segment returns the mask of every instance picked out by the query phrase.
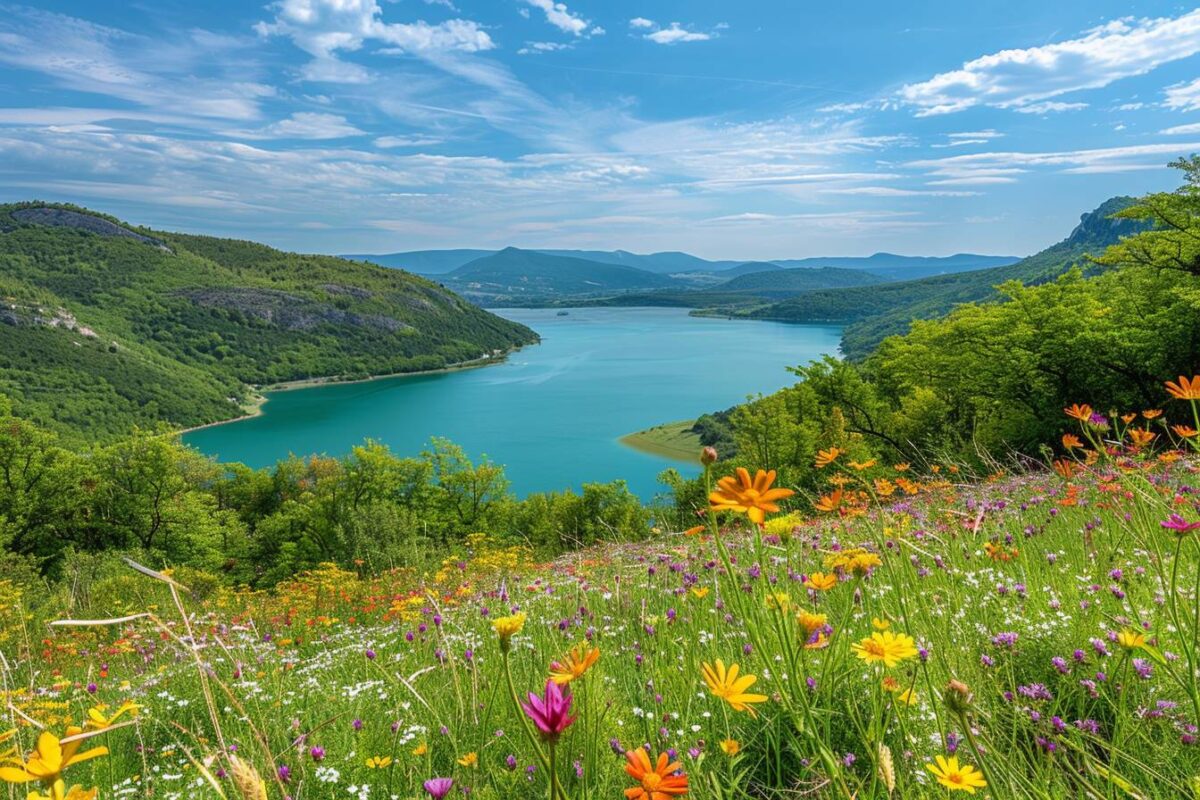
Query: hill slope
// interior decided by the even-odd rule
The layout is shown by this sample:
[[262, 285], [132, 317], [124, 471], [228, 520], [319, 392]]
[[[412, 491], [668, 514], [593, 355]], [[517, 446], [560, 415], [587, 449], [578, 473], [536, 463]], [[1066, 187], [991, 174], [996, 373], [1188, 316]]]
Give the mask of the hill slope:
[[490, 256], [475, 260], [445, 275], [443, 279], [446, 285], [479, 302], [493, 305], [536, 298], [552, 299], [557, 296], [608, 293], [676, 286], [677, 282], [666, 276], [631, 267], [563, 256], [558, 256], [510, 247]]
[[721, 292], [744, 292], [767, 298], [790, 295], [816, 289], [830, 289], [840, 287], [860, 287], [883, 283], [884, 279], [862, 270], [826, 267], [805, 269], [782, 269], [752, 272], [735, 277], [714, 289]]
[[160, 423], [188, 426], [237, 417], [252, 393], [247, 386], [320, 376], [369, 376], [440, 368], [536, 341], [534, 332], [483, 311], [436, 284], [403, 272], [327, 256], [294, 255], [249, 242], [148, 231], [81, 208], [34, 203], [0, 206], [0, 392], [11, 397], [21, 414], [79, 438], [102, 438]]
[[866, 270], [893, 280], [910, 280], [928, 276], [985, 269], [1009, 265], [1020, 260], [1018, 256], [996, 256], [962, 253], [944, 257], [906, 256], [880, 252], [867, 257], [821, 257], [775, 260], [777, 264], [786, 268], [809, 268], [832, 267]]
[[995, 286], [1010, 280], [1038, 283], [1053, 279], [1084, 259], [1087, 254], [1097, 254], [1124, 236], [1143, 230], [1145, 225], [1133, 220], [1112, 220], [1107, 217], [1130, 205], [1131, 198], [1115, 196], [1090, 213], [1083, 214], [1079, 224], [1066, 239], [1038, 253], [1007, 266], [931, 277], [876, 286], [807, 292], [777, 303], [747, 312], [748, 317], [796, 322], [833, 323], [846, 324], [842, 350], [850, 358], [863, 357], [887, 336], [906, 332], [912, 320], [940, 317], [960, 303], [986, 300], [995, 296]]

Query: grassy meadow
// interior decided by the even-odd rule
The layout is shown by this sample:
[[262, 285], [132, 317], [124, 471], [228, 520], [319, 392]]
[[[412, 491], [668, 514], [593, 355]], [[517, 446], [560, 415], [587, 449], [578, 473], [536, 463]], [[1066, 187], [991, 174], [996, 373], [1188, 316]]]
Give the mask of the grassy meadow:
[[11, 581], [0, 581], [7, 759], [0, 772], [9, 797], [294, 798], [645, 798], [1060, 798], [1200, 798], [1200, 667], [1195, 430], [1191, 428], [1200, 379], [1171, 385], [1171, 410], [1102, 416], [1084, 405], [1067, 408], [1054, 469], [971, 474], [953, 464], [859, 463], [834, 447], [817, 455], [821, 489], [790, 501], [809, 510], [774, 513], [789, 490], [772, 487], [770, 473], [725, 475], [719, 462], [707, 467], [711, 503], [689, 530], [660, 530], [647, 542], [599, 545], [544, 563], [523, 547], [476, 535], [439, 563], [371, 575], [330, 565], [306, 572], [269, 590], [187, 585], [188, 575], [133, 567], [90, 605], [110, 615], [90, 620], [23, 595]]

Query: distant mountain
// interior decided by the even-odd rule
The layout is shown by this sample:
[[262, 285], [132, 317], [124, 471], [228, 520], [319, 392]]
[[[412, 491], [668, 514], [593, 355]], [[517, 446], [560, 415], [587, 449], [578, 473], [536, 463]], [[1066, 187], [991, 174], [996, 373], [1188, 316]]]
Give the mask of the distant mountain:
[[242, 416], [253, 385], [316, 377], [359, 377], [433, 369], [480, 358], [538, 340], [532, 330], [490, 314], [428, 280], [400, 271], [327, 256], [297, 255], [249, 242], [146, 230], [83, 208], [53, 203], [0, 204], [0, 394], [10, 398], [19, 414], [78, 439], [100, 440], [128, 433], [133, 427], [192, 426]]
[[565, 296], [585, 296], [678, 286], [678, 282], [666, 276], [637, 268], [510, 247], [466, 264], [443, 276], [446, 285], [482, 304], [495, 306], [508, 302], [526, 302], [532, 299], [551, 300]]
[[822, 268], [779, 269], [753, 272], [740, 275], [713, 288], [713, 292], [728, 293], [733, 292], [751, 294], [764, 298], [786, 297], [810, 290], [868, 286], [885, 282], [885, 279], [864, 270], [826, 267]]
[[893, 280], [909, 280], [928, 276], [1006, 266], [1020, 260], [1019, 256], [994, 256], [962, 253], [943, 257], [905, 256], [882, 252], [866, 257], [817, 257], [801, 259], [788, 259], [772, 260], [784, 268], [810, 268], [833, 267], [866, 270]]
[[722, 270], [713, 274], [720, 278], [732, 278], [737, 276], [761, 272], [774, 271], [784, 269], [780, 265], [774, 262], [752, 261], [742, 263], [730, 268]]
[[841, 350], [849, 357], [863, 357], [887, 336], [906, 332], [914, 319], [928, 319], [942, 316], [961, 303], [983, 301], [996, 298], [996, 285], [1012, 280], [1033, 284], [1052, 280], [1083, 260], [1086, 254], [1098, 255], [1108, 246], [1127, 236], [1145, 229], [1145, 224], [1135, 220], [1108, 219], [1111, 215], [1129, 206], [1134, 200], [1128, 197], [1113, 197], [1093, 211], [1082, 215], [1080, 223], [1063, 241], [1010, 265], [988, 269], [961, 272], [875, 286], [807, 292], [777, 303], [751, 310], [745, 315], [758, 318], [798, 322], [846, 324]]
[[431, 250], [372, 255], [368, 254], [345, 255], [341, 257], [351, 260], [365, 261], [392, 268], [401, 269], [420, 274], [430, 275], [447, 273], [479, 258], [493, 254], [495, 250], [469, 249], [453, 249], [449, 250]]

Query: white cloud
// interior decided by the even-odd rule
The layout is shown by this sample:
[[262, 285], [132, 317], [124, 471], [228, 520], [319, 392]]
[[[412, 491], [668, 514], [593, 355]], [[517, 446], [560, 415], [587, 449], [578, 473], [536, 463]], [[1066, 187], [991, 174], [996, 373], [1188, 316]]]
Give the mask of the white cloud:
[[645, 34], [644, 38], [659, 44], [668, 45], [683, 42], [706, 41], [713, 38], [712, 34], [687, 30], [681, 27], [678, 22], [672, 22], [669, 27]]
[[863, 186], [859, 187], [832, 188], [819, 190], [823, 194], [858, 196], [901, 197], [924, 196], [949, 197], [963, 197], [979, 195], [979, 192], [967, 191], [933, 190], [904, 189], [896, 187], [874, 186]]
[[950, 113], [981, 105], [1018, 109], [1070, 92], [1103, 87], [1123, 78], [1147, 73], [1162, 64], [1188, 57], [1200, 51], [1200, 12], [1199, 8], [1177, 18], [1131, 19], [1116, 20], [1086, 32], [1079, 38], [1031, 48], [1005, 50], [967, 62], [960, 69], [939, 74], [926, 81], [904, 86], [897, 94], [899, 101], [916, 108], [918, 116]]
[[1193, 123], [1183, 125], [1170, 127], [1159, 132], [1168, 135], [1183, 135], [1200, 134], [1200, 123]]
[[424, 136], [407, 136], [390, 135], [377, 137], [373, 142], [374, 146], [386, 149], [429, 146], [439, 144], [444, 141], [440, 138]]
[[1166, 97], [1164, 103], [1167, 107], [1175, 110], [1188, 111], [1200, 110], [1200, 78], [1187, 83], [1181, 83], [1168, 87], [1164, 93]]
[[572, 13], [565, 4], [551, 0], [523, 0], [528, 4], [544, 12], [547, 22], [565, 33], [569, 33], [575, 36], [582, 36], [587, 30], [590, 22], [576, 14]]
[[231, 134], [242, 138], [259, 139], [296, 139], [319, 140], [343, 138], [364, 135], [364, 131], [349, 123], [344, 116], [326, 113], [297, 112], [284, 119], [254, 131], [231, 132]]
[[649, 29], [656, 27], [656, 23], [649, 19], [641, 17], [636, 17], [629, 20], [630, 27], [635, 28]]
[[280, 0], [272, 6], [276, 15], [272, 22], [259, 22], [254, 29], [262, 36], [280, 35], [289, 37], [295, 45], [312, 56], [314, 60], [301, 71], [304, 78], [316, 81], [355, 83], [365, 82], [369, 76], [364, 68], [339, 60], [338, 53], [358, 51], [368, 41], [391, 47], [392, 51], [422, 55], [450, 52], [477, 52], [493, 49], [495, 45], [489, 34], [472, 20], [454, 19], [431, 25], [423, 20], [407, 23], [390, 23], [383, 21], [381, 8], [375, 0]]

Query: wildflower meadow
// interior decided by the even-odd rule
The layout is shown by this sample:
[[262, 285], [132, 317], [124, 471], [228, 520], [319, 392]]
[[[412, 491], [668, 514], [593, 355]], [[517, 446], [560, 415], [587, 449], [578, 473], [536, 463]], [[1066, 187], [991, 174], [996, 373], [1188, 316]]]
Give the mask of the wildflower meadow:
[[5, 728], [0, 776], [12, 798], [82, 800], [98, 797], [221, 798], [546, 798], [556, 800], [705, 798], [1200, 797], [1200, 604], [1200, 516], [1195, 485], [1200, 377], [1167, 381], [1161, 409], [1105, 414], [1081, 404], [1065, 409], [1051, 468], [968, 475], [955, 465], [857, 462], [833, 447], [815, 460], [826, 489], [810, 499], [775, 485], [771, 471], [722, 473], [713, 451], [703, 454], [710, 495], [691, 530], [661, 532], [646, 542], [600, 545], [544, 563], [525, 548], [477, 536], [434, 569], [365, 574], [327, 565], [262, 592], [220, 587], [200, 598], [180, 574], [129, 564], [140, 607], [111, 618], [35, 617], [10, 582], [3, 582]]

